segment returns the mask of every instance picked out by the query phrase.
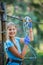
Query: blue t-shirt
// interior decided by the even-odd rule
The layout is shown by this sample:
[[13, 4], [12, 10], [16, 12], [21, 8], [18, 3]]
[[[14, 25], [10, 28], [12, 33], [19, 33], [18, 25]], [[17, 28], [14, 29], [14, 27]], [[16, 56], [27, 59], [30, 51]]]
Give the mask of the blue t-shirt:
[[[8, 56], [8, 58], [16, 60], [21, 60], [21, 59], [12, 54], [8, 49], [10, 47], [14, 46], [14, 43], [8, 39], [4, 44], [4, 49], [6, 53]], [[19, 37], [15, 37], [16, 44], [15, 44], [17, 48], [19, 53], [21, 53], [21, 50], [19, 42], [20, 42], [20, 38]]]

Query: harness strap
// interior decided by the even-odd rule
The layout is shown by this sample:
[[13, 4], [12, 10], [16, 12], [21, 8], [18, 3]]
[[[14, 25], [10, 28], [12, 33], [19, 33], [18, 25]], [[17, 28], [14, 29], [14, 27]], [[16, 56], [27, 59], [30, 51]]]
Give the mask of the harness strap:
[[7, 65], [9, 61], [11, 62], [20, 63], [18, 64], [22, 63], [22, 60], [16, 60], [10, 59], [8, 58], [6, 62]]

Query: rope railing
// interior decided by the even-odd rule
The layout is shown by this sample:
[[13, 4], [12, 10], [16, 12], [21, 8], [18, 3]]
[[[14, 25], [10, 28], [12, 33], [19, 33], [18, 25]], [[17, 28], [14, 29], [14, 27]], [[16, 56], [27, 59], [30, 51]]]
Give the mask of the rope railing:
[[[13, 15], [15, 16], [7, 15], [7, 17], [8, 17], [20, 20], [21, 21], [25, 22], [25, 19], [21, 17], [17, 16]], [[43, 24], [43, 22], [35, 22], [31, 21], [34, 23], [39, 24]]]
[[[6, 16], [8, 19], [8, 17], [19, 20], [23, 22], [27, 21], [23, 18], [24, 17], [18, 16], [13, 15], [13, 16], [6, 14]], [[38, 21], [34, 22], [32, 20], [32, 23], [37, 24], [42, 24], [43, 26], [43, 22], [36, 22]], [[1, 21], [1, 17], [0, 19]], [[7, 19], [6, 20], [7, 23]], [[1, 10], [0, 9], [0, 11], [1, 11]]]

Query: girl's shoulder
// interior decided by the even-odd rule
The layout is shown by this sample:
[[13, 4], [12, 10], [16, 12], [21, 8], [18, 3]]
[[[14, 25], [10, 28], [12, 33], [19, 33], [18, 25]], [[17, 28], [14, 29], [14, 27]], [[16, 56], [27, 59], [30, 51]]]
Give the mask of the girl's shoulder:
[[7, 38], [6, 43], [10, 43], [12, 42], [8, 39]]
[[15, 45], [9, 40], [6, 40], [5, 44], [7, 47], [11, 47]]

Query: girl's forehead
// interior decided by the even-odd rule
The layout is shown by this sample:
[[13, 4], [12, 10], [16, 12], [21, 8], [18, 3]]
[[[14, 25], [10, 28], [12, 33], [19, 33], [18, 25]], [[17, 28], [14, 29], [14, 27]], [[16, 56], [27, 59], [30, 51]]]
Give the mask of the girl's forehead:
[[15, 27], [15, 25], [9, 25], [9, 27]]

